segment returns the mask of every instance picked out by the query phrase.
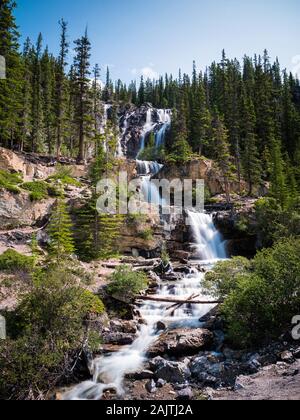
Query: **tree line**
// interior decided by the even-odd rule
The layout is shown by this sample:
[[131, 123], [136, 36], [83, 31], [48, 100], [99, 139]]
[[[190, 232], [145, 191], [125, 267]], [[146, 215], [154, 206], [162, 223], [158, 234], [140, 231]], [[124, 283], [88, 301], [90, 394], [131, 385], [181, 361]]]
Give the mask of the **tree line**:
[[[42, 34], [34, 45], [28, 38], [21, 52], [18, 31], [13, 13], [15, 4], [12, 0], [3, 0], [0, 9], [0, 52], [7, 60], [7, 80], [0, 80], [0, 145], [17, 150], [70, 156], [82, 161], [85, 157], [90, 143], [98, 144], [104, 103], [123, 104], [141, 105], [148, 102], [159, 108], [169, 108], [173, 110], [173, 124], [160, 160], [184, 162], [196, 153], [213, 159], [220, 165], [227, 183], [233, 176], [239, 180], [243, 178], [248, 182], [251, 195], [255, 186], [264, 181], [271, 181], [274, 195], [282, 203], [287, 200], [287, 196], [295, 194], [298, 189], [300, 181], [299, 161], [300, 157], [300, 84], [298, 79], [281, 68], [278, 59], [272, 63], [266, 50], [263, 55], [251, 57], [245, 56], [242, 62], [228, 59], [224, 50], [220, 62], [214, 62], [203, 72], [198, 70], [194, 62], [192, 74], [165, 75], [157, 80], [146, 80], [142, 77], [140, 83], [132, 82], [128, 86], [120, 80], [113, 84], [108, 68], [104, 86], [100, 82], [100, 69], [98, 65], [90, 69], [91, 45], [87, 32], [74, 42], [74, 60], [69, 64], [67, 58], [71, 48], [68, 38], [67, 24], [63, 19], [59, 22], [60, 30], [60, 48], [57, 58], [43, 47]], [[113, 112], [111, 128], [114, 134], [118, 133], [117, 112]]]

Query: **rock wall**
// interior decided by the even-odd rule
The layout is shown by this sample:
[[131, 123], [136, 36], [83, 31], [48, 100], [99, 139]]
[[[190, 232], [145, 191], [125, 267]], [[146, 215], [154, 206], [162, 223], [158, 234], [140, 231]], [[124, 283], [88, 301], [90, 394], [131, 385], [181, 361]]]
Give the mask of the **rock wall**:
[[[225, 191], [224, 179], [212, 160], [204, 159], [195, 159], [181, 166], [174, 164], [165, 165], [156, 177], [159, 179], [166, 179], [170, 180], [177, 179], [181, 179], [204, 180], [207, 187], [212, 195], [223, 194]], [[232, 193], [237, 193], [244, 190], [247, 190], [248, 186], [246, 182], [242, 181], [240, 186], [238, 182], [230, 182], [230, 189]]]

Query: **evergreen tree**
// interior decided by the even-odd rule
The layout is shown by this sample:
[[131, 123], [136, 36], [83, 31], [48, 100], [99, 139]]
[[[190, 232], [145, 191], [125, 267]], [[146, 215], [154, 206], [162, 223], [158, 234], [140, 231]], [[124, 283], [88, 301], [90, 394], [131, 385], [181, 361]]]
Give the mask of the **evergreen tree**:
[[216, 110], [213, 121], [213, 141], [215, 153], [214, 157], [217, 164], [221, 172], [223, 178], [224, 184], [224, 188], [226, 195], [227, 202], [230, 203], [231, 199], [230, 194], [230, 181], [234, 180], [234, 174], [236, 169], [233, 164], [233, 160], [230, 152], [229, 137], [228, 132], [221, 117]]
[[50, 255], [58, 261], [63, 260], [67, 256], [73, 254], [74, 250], [74, 244], [72, 232], [72, 224], [71, 219], [66, 207], [66, 204], [63, 198], [59, 198], [57, 201], [53, 210], [48, 228], [48, 232], [50, 239]]
[[85, 157], [85, 142], [86, 138], [90, 133], [90, 116], [91, 104], [89, 92], [90, 63], [89, 62], [91, 54], [91, 46], [86, 29], [85, 35], [75, 41], [75, 49], [76, 55], [74, 59], [75, 85], [76, 90], [75, 97], [76, 110], [75, 116], [79, 134], [78, 151], [78, 156], [77, 158], [78, 162], [83, 162]]
[[56, 110], [56, 154], [58, 158], [61, 153], [61, 148], [65, 131], [66, 118], [65, 116], [67, 104], [66, 103], [67, 96], [66, 95], [66, 85], [65, 68], [68, 62], [66, 62], [69, 46], [67, 39], [67, 24], [62, 18], [59, 23], [61, 29], [60, 44], [60, 49], [59, 56], [57, 61], [56, 80], [56, 98], [55, 102]]
[[246, 92], [246, 87], [244, 89], [241, 107], [242, 133], [242, 144], [243, 148], [242, 152], [243, 174], [245, 178], [249, 185], [249, 195], [252, 195], [254, 186], [260, 183], [262, 175], [262, 168], [257, 146], [257, 138], [255, 132], [255, 114], [253, 102]]

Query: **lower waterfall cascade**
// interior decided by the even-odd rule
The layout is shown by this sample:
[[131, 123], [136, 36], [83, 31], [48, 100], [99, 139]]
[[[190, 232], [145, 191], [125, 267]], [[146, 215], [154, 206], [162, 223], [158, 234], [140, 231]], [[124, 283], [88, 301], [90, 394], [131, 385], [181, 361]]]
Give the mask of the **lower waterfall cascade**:
[[[200, 319], [216, 306], [212, 304], [186, 304], [177, 309], [171, 314], [166, 311], [170, 303], [151, 302], [146, 301], [141, 303], [138, 308], [146, 324], [141, 326], [138, 336], [132, 345], [126, 346], [120, 351], [106, 356], [102, 356], [93, 360], [90, 369], [93, 376], [92, 380], [83, 382], [65, 393], [62, 398], [66, 400], [97, 400], [101, 399], [105, 391], [115, 389], [119, 397], [123, 397], [126, 393], [123, 383], [126, 374], [134, 373], [141, 369], [147, 360], [147, 351], [157, 339], [161, 333], [157, 331], [157, 323], [161, 321], [170, 329], [177, 328], [197, 328], [201, 326]], [[226, 257], [225, 243], [221, 239], [214, 226], [212, 215], [201, 213], [194, 213], [191, 218], [196, 223], [192, 225], [193, 234], [197, 241], [195, 245], [201, 247], [204, 258], [199, 260], [199, 264], [210, 268], [218, 261]], [[162, 297], [179, 297], [183, 299], [187, 299], [194, 294], [204, 298], [201, 288], [201, 281], [205, 274], [192, 267], [190, 273], [170, 287], [170, 283], [161, 280], [156, 295]], [[204, 248], [208, 252], [203, 252]]]

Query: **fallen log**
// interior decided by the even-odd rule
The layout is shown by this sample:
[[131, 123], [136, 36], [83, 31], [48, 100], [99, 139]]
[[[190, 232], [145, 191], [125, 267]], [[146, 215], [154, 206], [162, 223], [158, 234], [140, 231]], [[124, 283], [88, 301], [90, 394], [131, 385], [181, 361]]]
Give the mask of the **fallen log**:
[[150, 296], [146, 295], [148, 296], [136, 296], [135, 300], [149, 301], [179, 304], [219, 304], [224, 303], [221, 301], [207, 301], [201, 300], [181, 299], [171, 298], [156, 296]]

